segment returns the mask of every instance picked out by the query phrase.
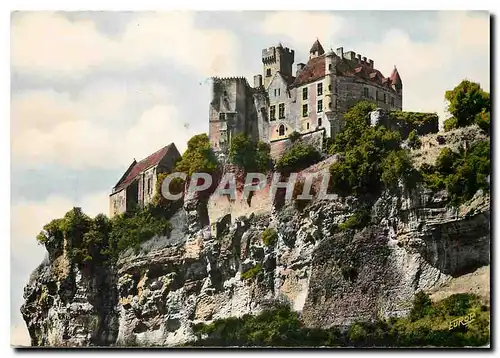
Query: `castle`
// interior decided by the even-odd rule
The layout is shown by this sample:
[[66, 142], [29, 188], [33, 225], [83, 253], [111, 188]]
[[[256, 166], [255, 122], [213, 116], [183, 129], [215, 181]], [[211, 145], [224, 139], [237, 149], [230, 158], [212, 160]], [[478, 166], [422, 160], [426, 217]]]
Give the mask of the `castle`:
[[255, 140], [260, 140], [271, 144], [271, 154], [276, 157], [286, 148], [283, 143], [293, 131], [299, 132], [303, 137], [318, 142], [318, 136], [334, 137], [343, 127], [343, 115], [348, 109], [359, 101], [368, 100], [373, 102], [380, 108], [391, 110], [402, 110], [402, 80], [395, 66], [390, 77], [384, 77], [380, 71], [374, 68], [374, 61], [352, 51], [345, 52], [341, 46], [334, 51], [325, 52], [320, 42], [316, 40], [310, 49], [308, 64], [298, 63], [294, 74], [292, 69], [294, 61], [294, 50], [279, 45], [262, 50], [263, 74], [255, 75], [252, 88], [244, 77], [222, 78], [212, 78], [212, 96], [209, 112], [209, 136], [212, 148], [216, 153], [223, 155], [227, 153], [232, 136], [239, 133], [245, 133]]

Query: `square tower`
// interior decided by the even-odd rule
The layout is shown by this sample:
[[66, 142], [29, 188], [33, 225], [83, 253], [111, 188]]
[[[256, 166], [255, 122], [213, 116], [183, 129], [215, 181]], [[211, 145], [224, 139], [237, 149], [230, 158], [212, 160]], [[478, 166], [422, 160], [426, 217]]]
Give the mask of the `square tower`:
[[263, 83], [266, 90], [271, 80], [276, 72], [280, 72], [287, 76], [292, 76], [292, 68], [294, 61], [294, 51], [288, 48], [284, 48], [280, 43], [277, 47], [271, 47], [262, 51], [263, 75], [264, 79]]

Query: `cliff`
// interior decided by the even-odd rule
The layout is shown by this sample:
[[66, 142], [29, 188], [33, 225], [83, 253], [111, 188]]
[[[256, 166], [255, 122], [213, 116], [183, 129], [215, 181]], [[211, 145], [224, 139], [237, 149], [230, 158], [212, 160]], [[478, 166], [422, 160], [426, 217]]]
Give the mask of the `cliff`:
[[[416, 291], [435, 292], [458, 277], [470, 273], [490, 263], [490, 195], [479, 190], [473, 198], [456, 209], [448, 205], [449, 197], [445, 191], [435, 193], [421, 186], [411, 189], [401, 185], [396, 191], [385, 192], [372, 204], [370, 224], [360, 230], [338, 228], [359, 209], [361, 203], [353, 197], [314, 201], [300, 211], [293, 203], [276, 210], [270, 201], [267, 206], [258, 205], [258, 196], [239, 206], [237, 217], [229, 211], [221, 210], [212, 197], [207, 203], [192, 197], [185, 198], [184, 205], [170, 220], [172, 230], [168, 237], [156, 237], [142, 244], [140, 252], [125, 251], [113, 266], [84, 266], [73, 264], [64, 250], [48, 257], [33, 273], [25, 290], [22, 312], [34, 346], [107, 346], [111, 345], [174, 346], [195, 340], [193, 325], [227, 317], [258, 313], [278, 302], [288, 301], [309, 327], [345, 326], [355, 321], [372, 320], [382, 317], [396, 317], [408, 314]], [[261, 236], [266, 228], [275, 228], [278, 240], [264, 243]], [[316, 170], [322, 170], [322, 164], [315, 166]]]

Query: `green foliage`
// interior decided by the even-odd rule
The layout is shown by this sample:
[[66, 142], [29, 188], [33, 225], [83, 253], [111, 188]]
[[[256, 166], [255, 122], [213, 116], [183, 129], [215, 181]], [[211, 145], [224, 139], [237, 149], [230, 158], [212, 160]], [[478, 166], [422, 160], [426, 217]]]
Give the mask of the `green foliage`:
[[444, 128], [445, 132], [451, 131], [452, 130], [458, 128], [458, 122], [456, 118], [454, 117], [450, 117], [444, 121]]
[[275, 244], [277, 240], [278, 236], [276, 230], [273, 228], [267, 228], [263, 231], [262, 236], [262, 240], [265, 246], [271, 246]]
[[127, 213], [115, 216], [111, 219], [112, 227], [112, 231], [110, 236], [111, 244], [111, 251], [114, 258], [120, 252], [132, 247], [136, 252], [140, 249], [140, 244], [150, 239], [156, 235], [163, 236], [168, 234], [170, 230], [170, 225], [164, 212], [149, 207], [134, 213]]
[[301, 135], [299, 132], [295, 131], [294, 131], [288, 136], [290, 137], [288, 137], [291, 142], [294, 143], [298, 140], [300, 139]]
[[363, 101], [358, 103], [349, 109], [344, 115], [345, 125], [342, 131], [336, 136], [334, 141], [329, 150], [330, 154], [344, 152], [350, 148], [355, 147], [359, 140], [359, 139], [370, 125], [370, 112], [376, 109], [376, 105], [371, 102]]
[[[305, 327], [297, 312], [292, 311], [289, 306], [281, 305], [273, 309], [267, 310], [255, 316], [247, 315], [237, 318], [219, 319], [210, 324], [198, 324], [193, 328], [198, 340], [185, 346], [293, 347], [419, 347], [423, 346], [446, 347], [481, 346], [487, 344], [490, 340], [489, 328], [490, 320], [490, 309], [481, 305], [478, 297], [468, 294], [453, 295], [438, 303], [431, 303], [427, 295], [420, 293], [415, 298], [414, 307], [409, 318], [394, 318], [372, 322], [356, 322], [342, 332], [336, 328], [322, 329], [313, 329]], [[467, 326], [451, 330], [448, 325], [452, 320], [473, 312], [477, 317]]]
[[422, 291], [419, 291], [415, 296], [412, 310], [410, 312], [410, 321], [414, 321], [430, 314], [432, 307], [432, 303], [429, 295]]
[[[299, 199], [298, 196], [303, 194], [305, 183], [305, 179], [300, 179], [295, 182], [294, 189], [292, 195], [293, 202], [295, 207], [300, 211], [304, 210], [307, 205], [313, 200], [311, 199]], [[310, 195], [314, 198], [317, 194], [315, 189], [314, 186], [311, 186], [309, 193], [305, 193]]]
[[433, 123], [438, 123], [438, 115], [435, 113], [416, 112], [402, 111], [392, 111], [388, 113], [390, 120], [395, 120], [406, 123], [411, 127], [415, 128]]
[[386, 187], [390, 187], [396, 184], [400, 178], [406, 179], [410, 177], [413, 167], [407, 150], [399, 149], [401, 150], [397, 150], [391, 151], [382, 159], [381, 168], [381, 181], [384, 183]]
[[63, 219], [54, 219], [43, 227], [43, 229], [37, 236], [37, 241], [41, 244], [46, 244], [49, 240], [53, 240], [57, 244], [62, 244], [64, 238], [63, 233], [61, 229], [61, 223]]
[[321, 155], [313, 146], [299, 142], [296, 142], [290, 150], [286, 151], [276, 164], [276, 168], [279, 172], [284, 173], [288, 173], [297, 172], [317, 163], [321, 160]]
[[417, 149], [421, 147], [421, 141], [417, 134], [416, 130], [412, 130], [409, 135], [407, 140], [408, 142], [408, 146], [413, 149]]
[[488, 177], [491, 173], [490, 156], [490, 141], [483, 141], [474, 144], [468, 151], [461, 149], [460, 152], [455, 152], [447, 148], [443, 149], [437, 159], [435, 166], [426, 165], [421, 167], [420, 172], [426, 186], [433, 190], [441, 190], [446, 188], [451, 197], [451, 204], [458, 205], [472, 198], [475, 193], [480, 189], [485, 190], [489, 189]]
[[[165, 179], [170, 173], [160, 173], [157, 177], [155, 192], [152, 202], [152, 206], [156, 208], [166, 210], [164, 211], [170, 213], [174, 211], [178, 206], [178, 202], [166, 199], [162, 194], [162, 186]], [[170, 193], [175, 195], [184, 191], [185, 180], [179, 178], [175, 178], [170, 182], [169, 189]]]
[[194, 173], [213, 173], [217, 168], [217, 160], [211, 148], [207, 134], [200, 134], [192, 137], [188, 142], [188, 148], [183, 154], [181, 159], [177, 163], [174, 171], [187, 173], [189, 177]]
[[448, 111], [452, 116], [456, 118], [458, 128], [470, 125], [474, 123], [477, 115], [483, 111], [490, 112], [491, 105], [490, 98], [490, 94], [482, 90], [479, 84], [468, 80], [464, 80], [452, 90], [446, 91], [445, 96], [446, 100], [449, 102], [448, 107]]
[[263, 142], [255, 142], [251, 140], [251, 138], [242, 133], [236, 135], [232, 138], [229, 150], [229, 158], [231, 162], [243, 168], [248, 172], [264, 172], [268, 169], [271, 162], [270, 153], [270, 145]]
[[477, 114], [475, 118], [475, 122], [483, 131], [489, 135], [490, 133], [490, 126], [491, 128], [490, 119], [490, 111], [486, 111], [486, 109], [483, 109], [482, 112]]
[[339, 225], [339, 230], [344, 231], [350, 229], [361, 229], [368, 225], [371, 219], [370, 211], [367, 209], [361, 209], [352, 215], [343, 223]]
[[241, 274], [241, 278], [245, 280], [251, 279], [258, 275], [261, 271], [262, 269], [262, 265], [259, 263], [254, 266]]
[[[351, 122], [347, 122], [339, 144], [336, 139], [332, 147], [332, 151], [343, 149], [343, 155], [330, 168], [330, 185], [332, 192], [342, 195], [361, 195], [377, 193], [385, 182], [386, 186], [393, 185], [400, 177], [406, 175], [411, 166], [409, 157], [405, 151], [400, 149], [401, 137], [398, 132], [388, 130], [381, 126], [375, 128], [365, 125], [361, 126], [361, 123], [365, 123], [364, 117], [356, 119], [348, 112]], [[349, 142], [344, 141], [345, 133], [357, 132], [359, 137], [349, 138]], [[395, 169], [386, 164], [388, 160], [397, 160], [398, 164]], [[361, 128], [352, 130], [350, 123]]]

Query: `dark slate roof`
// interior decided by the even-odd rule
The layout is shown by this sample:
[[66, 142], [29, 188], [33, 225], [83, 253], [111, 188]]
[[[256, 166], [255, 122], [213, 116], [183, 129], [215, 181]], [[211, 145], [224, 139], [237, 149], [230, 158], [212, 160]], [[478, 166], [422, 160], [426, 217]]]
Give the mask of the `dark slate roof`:
[[150, 168], [158, 164], [162, 160], [169, 150], [174, 150], [176, 144], [172, 143], [159, 150], [138, 162], [129, 169], [129, 173], [123, 178], [117, 184], [114, 191], [119, 191], [124, 188], [131, 184], [138, 175], [145, 170]]
[[310, 53], [318, 52], [318, 55], [322, 55], [324, 54], [324, 50], [318, 39], [317, 39], [312, 46], [310, 50]]

